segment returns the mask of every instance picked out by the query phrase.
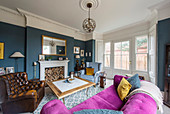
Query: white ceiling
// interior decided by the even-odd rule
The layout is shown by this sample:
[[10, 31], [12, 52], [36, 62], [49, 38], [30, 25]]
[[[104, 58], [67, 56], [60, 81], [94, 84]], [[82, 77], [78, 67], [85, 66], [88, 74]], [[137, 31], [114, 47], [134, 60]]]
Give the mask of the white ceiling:
[[[151, 12], [148, 8], [164, 0], [101, 0], [101, 4], [98, 8], [91, 12], [91, 17], [95, 20], [97, 25], [95, 31], [98, 32], [106, 32], [112, 30], [131, 24], [136, 23], [143, 20], [148, 16], [149, 16]], [[79, 6], [79, 0], [0, 0], [0, 5], [3, 6], [16, 10], [16, 8], [19, 8], [30, 12], [50, 19], [61, 23], [80, 30], [83, 31], [82, 27], [82, 23], [84, 19], [88, 16], [86, 11], [82, 10]]]

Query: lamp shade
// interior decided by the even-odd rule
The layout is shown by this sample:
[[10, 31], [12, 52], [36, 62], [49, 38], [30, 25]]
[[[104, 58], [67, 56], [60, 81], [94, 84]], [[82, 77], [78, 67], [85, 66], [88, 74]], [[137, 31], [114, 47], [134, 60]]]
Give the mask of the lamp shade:
[[9, 57], [17, 58], [24, 57], [26, 57], [24, 55], [19, 52], [16, 52]]
[[80, 55], [76, 55], [75, 58], [80, 58]]

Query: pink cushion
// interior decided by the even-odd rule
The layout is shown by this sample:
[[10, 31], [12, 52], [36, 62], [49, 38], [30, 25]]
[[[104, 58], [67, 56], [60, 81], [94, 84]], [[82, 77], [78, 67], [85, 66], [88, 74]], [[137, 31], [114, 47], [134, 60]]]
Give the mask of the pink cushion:
[[59, 100], [55, 99], [56, 100], [53, 100], [44, 105], [40, 113], [41, 114], [72, 114], [70, 112], [63, 103]]
[[122, 108], [121, 111], [123, 111], [124, 114], [156, 114], [157, 112], [157, 107], [156, 103], [153, 98], [152, 99], [149, 95], [142, 93], [138, 93], [130, 97], [126, 103]]
[[114, 78], [114, 84], [115, 88], [117, 88], [119, 84], [123, 77], [126, 79], [129, 78], [127, 76], [117, 75], [115, 75]]

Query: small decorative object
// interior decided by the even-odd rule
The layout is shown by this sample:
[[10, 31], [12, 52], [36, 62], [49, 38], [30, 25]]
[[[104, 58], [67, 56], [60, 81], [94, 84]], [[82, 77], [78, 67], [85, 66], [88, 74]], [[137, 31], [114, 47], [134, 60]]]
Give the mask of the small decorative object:
[[84, 64], [85, 59], [84, 58], [81, 60], [81, 64], [82, 68], [85, 68], [85, 62]]
[[78, 59], [80, 58], [80, 55], [76, 55], [75, 58], [77, 59], [76, 62], [75, 71], [79, 71], [80, 70], [79, 61]]
[[78, 76], [78, 74], [79, 73], [75, 72], [75, 76]]
[[19, 52], [16, 52], [14, 53], [9, 57], [14, 58], [15, 58], [15, 62], [16, 66], [15, 64], [16, 68], [16, 72], [18, 72], [18, 63], [17, 62], [18, 58], [21, 58], [26, 57], [24, 55]]
[[39, 55], [39, 61], [45, 61], [45, 55]]
[[91, 52], [89, 52], [89, 57], [91, 57]]
[[80, 52], [80, 47], [74, 47], [74, 54], [79, 54]]
[[49, 62], [50, 61], [52, 60], [52, 57], [50, 56], [46, 58]]
[[6, 74], [13, 73], [14, 73], [14, 67], [6, 67]]
[[81, 50], [81, 56], [84, 57], [84, 50]]
[[0, 42], [0, 59], [4, 59], [4, 43]]
[[5, 73], [4, 67], [0, 67], [0, 75], [4, 75]]
[[66, 60], [68, 60], [68, 57], [66, 57]]
[[72, 83], [68, 80], [70, 79], [68, 78], [63, 82], [68, 83]]
[[74, 79], [74, 72], [71, 72], [70, 75], [71, 79]]
[[36, 70], [37, 62], [33, 62], [34, 70], [34, 80], [36, 77]]
[[59, 57], [59, 60], [63, 60], [63, 58], [61, 57]]
[[87, 58], [88, 54], [86, 51], [86, 56]]

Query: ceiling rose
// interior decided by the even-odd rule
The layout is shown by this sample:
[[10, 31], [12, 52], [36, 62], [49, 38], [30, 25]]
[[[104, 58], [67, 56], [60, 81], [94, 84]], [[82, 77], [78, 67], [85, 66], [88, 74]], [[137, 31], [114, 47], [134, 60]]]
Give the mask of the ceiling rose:
[[86, 11], [88, 11], [89, 9], [87, 6], [88, 3], [91, 3], [92, 5], [91, 9], [90, 10], [94, 10], [95, 9], [99, 6], [101, 1], [99, 0], [80, 0], [79, 4], [81, 8], [82, 9]]

